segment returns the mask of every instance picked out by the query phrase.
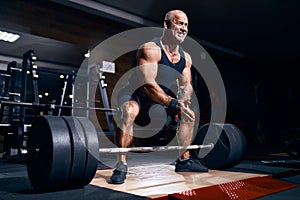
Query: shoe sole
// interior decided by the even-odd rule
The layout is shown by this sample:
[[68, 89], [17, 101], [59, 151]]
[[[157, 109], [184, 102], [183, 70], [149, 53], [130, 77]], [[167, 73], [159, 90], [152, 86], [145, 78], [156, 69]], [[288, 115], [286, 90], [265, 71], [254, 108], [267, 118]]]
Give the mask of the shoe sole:
[[111, 181], [108, 183], [113, 184], [122, 184], [126, 181], [120, 182], [113, 182]]
[[208, 172], [208, 170], [199, 171], [185, 170], [175, 170], [175, 172]]

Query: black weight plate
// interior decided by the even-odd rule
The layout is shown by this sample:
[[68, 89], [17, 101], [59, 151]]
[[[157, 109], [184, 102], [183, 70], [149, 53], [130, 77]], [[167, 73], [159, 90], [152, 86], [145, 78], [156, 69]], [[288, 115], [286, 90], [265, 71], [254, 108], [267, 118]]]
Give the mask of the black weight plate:
[[81, 179], [82, 186], [89, 184], [94, 177], [97, 169], [99, 157], [99, 145], [98, 136], [96, 130], [94, 126], [90, 120], [84, 117], [76, 117], [76, 118], [80, 123], [83, 129], [85, 134], [86, 144], [86, 158], [85, 169], [83, 175]]
[[[233, 158], [236, 158], [229, 162], [229, 167], [233, 166], [241, 162], [245, 155], [247, 150], [247, 144], [246, 139], [242, 131], [236, 126], [232, 124], [227, 124], [228, 128], [229, 129], [234, 133], [234, 137], [236, 137], [240, 146], [240, 151], [237, 151], [238, 154]], [[233, 151], [235, 151], [234, 148]]]
[[65, 121], [68, 127], [71, 141], [71, 150], [72, 155], [71, 158], [71, 165], [68, 179], [66, 185], [69, 187], [80, 187], [82, 186], [81, 179], [85, 169], [86, 155], [85, 139], [84, 132], [81, 126], [78, 121], [75, 117], [65, 116], [63, 118]]
[[224, 162], [224, 168], [227, 168], [235, 165], [239, 163], [241, 160], [243, 152], [241, 136], [240, 136], [239, 132], [236, 131], [237, 127], [231, 124], [224, 124], [223, 127], [224, 134], [228, 137], [229, 144], [228, 147], [229, 152], [228, 155], [226, 162], [225, 164]]
[[[214, 143], [214, 147], [202, 160], [206, 166], [210, 169], [219, 169], [224, 167], [227, 161], [227, 159], [229, 155], [229, 143], [228, 139], [222, 130], [219, 137], [218, 132], [219, 130], [220, 132], [220, 128], [218, 125], [214, 124], [210, 124], [203, 127], [204, 130], [203, 130], [202, 134], [206, 135], [209, 130], [208, 130], [210, 125], [211, 127], [211, 132], [209, 132], [209, 136], [210, 136], [208, 143]], [[204, 151], [206, 152], [210, 149], [200, 149], [199, 152], [200, 153]], [[201, 127], [200, 130], [202, 129]]]
[[[196, 136], [192, 144], [202, 144], [214, 143], [214, 147], [212, 150], [208, 149], [201, 149], [194, 152], [199, 157], [200, 157], [206, 166], [211, 169], [221, 169], [230, 167], [239, 163], [241, 160], [245, 152], [245, 144], [246, 142], [240, 130], [235, 126], [231, 124], [222, 124], [213, 123], [209, 124], [204, 124], [198, 131]], [[207, 133], [209, 129], [211, 132]]]
[[55, 189], [64, 187], [69, 173], [71, 161], [71, 150], [70, 139], [68, 129], [65, 122], [61, 117], [53, 116], [39, 116], [33, 121], [31, 132], [28, 139], [29, 159], [27, 163], [27, 170], [29, 179], [32, 186], [37, 189], [47, 190], [50, 189]]

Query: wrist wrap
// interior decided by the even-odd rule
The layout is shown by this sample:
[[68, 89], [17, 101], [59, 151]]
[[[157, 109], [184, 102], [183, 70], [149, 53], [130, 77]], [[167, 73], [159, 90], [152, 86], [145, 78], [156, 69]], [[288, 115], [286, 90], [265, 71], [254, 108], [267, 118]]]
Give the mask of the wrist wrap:
[[179, 105], [179, 101], [176, 99], [172, 99], [168, 106], [168, 109], [172, 110], [170, 111], [175, 111], [176, 110], [178, 105]]

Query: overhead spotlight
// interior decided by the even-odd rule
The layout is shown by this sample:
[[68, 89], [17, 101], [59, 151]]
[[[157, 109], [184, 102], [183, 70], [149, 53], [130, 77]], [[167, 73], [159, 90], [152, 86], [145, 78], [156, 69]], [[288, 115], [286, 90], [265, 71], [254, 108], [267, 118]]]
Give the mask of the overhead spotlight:
[[60, 78], [63, 79], [64, 77], [64, 75], [60, 75]]
[[44, 97], [40, 94], [40, 95], [37, 96], [40, 98]]
[[8, 42], [12, 42], [11, 43], [16, 41], [16, 40], [20, 38], [20, 35], [6, 32], [4, 31], [0, 31], [0, 40]]
[[73, 98], [73, 95], [71, 95], [67, 96], [71, 99]]
[[90, 50], [87, 50], [89, 51], [85, 54], [84, 55], [85, 58], [89, 58], [90, 56]]
[[49, 93], [47, 92], [44, 93], [45, 96], [49, 96]]

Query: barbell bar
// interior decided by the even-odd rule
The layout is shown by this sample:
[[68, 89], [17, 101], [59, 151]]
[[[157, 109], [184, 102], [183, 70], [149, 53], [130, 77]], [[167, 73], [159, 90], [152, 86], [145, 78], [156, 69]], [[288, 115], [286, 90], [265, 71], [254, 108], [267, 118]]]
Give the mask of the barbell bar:
[[136, 152], [145, 152], [162, 151], [181, 150], [201, 149], [208, 148], [212, 148], [214, 147], [213, 143], [209, 143], [211, 144], [203, 145], [198, 145], [180, 146], [161, 146], [143, 147], [138, 147], [120, 148], [99, 148], [99, 153], [117, 153]]
[[[209, 144], [205, 145], [197, 145], [179, 146], [160, 146], [142, 147], [138, 147], [120, 148], [99, 148], [99, 153], [117, 153], [136, 152], [141, 152], [146, 153], [144, 152], [162, 151], [181, 150], [187, 150], [198, 149], [211, 148], [211, 150], [214, 146], [213, 142]], [[31, 149], [31, 151], [34, 151], [38, 153], [40, 151], [39, 148], [33, 148], [35, 149]]]

